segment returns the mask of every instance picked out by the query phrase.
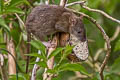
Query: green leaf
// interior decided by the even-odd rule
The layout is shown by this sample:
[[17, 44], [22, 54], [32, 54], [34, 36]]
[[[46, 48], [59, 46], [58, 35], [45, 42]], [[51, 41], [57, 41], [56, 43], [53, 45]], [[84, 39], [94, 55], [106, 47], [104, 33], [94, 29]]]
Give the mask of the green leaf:
[[57, 48], [49, 55], [48, 59], [52, 58], [51, 57], [55, 56], [63, 50], [65, 48]]
[[2, 14], [3, 10], [3, 0], [0, 0], [0, 14]]
[[0, 18], [0, 26], [4, 28], [6, 30], [8, 31], [6, 32], [10, 32], [10, 30], [8, 26], [6, 25], [5, 21], [1, 16]]
[[67, 45], [64, 50], [63, 56], [62, 57], [63, 59], [67, 57], [65, 56], [67, 56], [71, 53], [72, 53], [73, 46]]
[[8, 53], [6, 49], [0, 49], [0, 54], [6, 54], [7, 56]]
[[24, 54], [27, 56], [40, 57], [38, 58], [43, 59], [43, 56], [37, 53], [32, 53], [28, 54]]
[[53, 69], [47, 69], [47, 71], [45, 72], [55, 74], [57, 72]]
[[72, 71], [79, 71], [87, 75], [89, 75], [85, 68], [81, 65], [79, 64], [73, 63], [75, 64], [65, 64], [60, 66], [59, 69], [61, 71], [71, 70]]
[[47, 68], [47, 66], [46, 62], [42, 61], [38, 61], [40, 62], [34, 62], [29, 64], [36, 64], [40, 66], [41, 67]]
[[15, 7], [19, 5], [25, 1], [21, 0], [11, 0], [9, 7]]
[[42, 44], [43, 43], [38, 40], [32, 40], [30, 43], [32, 46], [41, 51], [41, 55], [44, 57], [44, 61], [47, 61], [46, 52], [45, 46]]
[[38, 62], [36, 62], [36, 64], [42, 67], [47, 68], [47, 66], [46, 62], [42, 61]]
[[6, 10], [2, 13], [6, 14], [13, 13], [17, 13], [24, 14], [24, 10], [23, 12], [20, 8], [12, 7], [7, 7], [9, 8], [5, 9]]
[[23, 0], [25, 4], [26, 4], [31, 7], [33, 7], [31, 5], [27, 0]]
[[45, 53], [45, 46], [42, 44], [43, 43], [38, 40], [32, 40], [30, 43], [32, 46], [39, 50], [43, 53]]
[[21, 33], [21, 32], [14, 28], [15, 29], [11, 29], [10, 32], [11, 35], [16, 45], [18, 45]]

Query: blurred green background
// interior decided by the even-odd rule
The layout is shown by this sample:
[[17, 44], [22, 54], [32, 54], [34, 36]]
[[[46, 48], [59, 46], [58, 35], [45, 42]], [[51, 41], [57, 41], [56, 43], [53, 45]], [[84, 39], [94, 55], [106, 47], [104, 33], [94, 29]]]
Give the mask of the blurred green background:
[[[25, 61], [24, 52], [26, 55], [26, 40], [27, 34], [26, 36], [26, 31], [23, 24], [21, 23], [20, 18], [25, 24], [25, 22], [26, 18], [32, 8], [32, 6], [40, 5], [40, 4], [45, 2], [45, 0], [4, 0], [0, 0], [0, 48], [5, 48], [6, 50], [6, 45], [5, 36], [10, 37], [12, 37], [15, 44], [16, 51], [17, 55], [17, 61], [19, 65], [22, 70], [23, 71], [19, 70], [19, 74], [20, 80], [29, 80], [29, 75], [30, 77], [31, 73], [27, 74], [23, 73], [25, 72]], [[89, 46], [90, 56], [88, 60], [88, 61], [79, 63], [86, 69], [86, 71], [92, 76], [88, 77], [84, 77], [85, 76], [84, 74], [78, 75], [77, 76], [77, 72], [73, 71], [64, 71], [59, 73], [57, 77], [53, 78], [53, 80], [100, 80], [98, 72], [101, 64], [106, 54], [105, 42], [101, 33], [96, 26], [86, 19], [83, 19], [84, 23], [87, 33], [87, 37], [89, 41]], [[117, 23], [97, 13], [93, 12], [91, 12], [80, 7], [82, 6], [78, 5], [79, 4], [68, 7], [73, 9], [75, 9], [74, 10], [82, 12], [92, 17], [97, 20], [98, 23], [103, 27], [107, 34], [111, 39], [111, 44], [112, 50], [110, 54], [110, 58], [106, 67], [104, 71], [105, 80], [120, 80], [120, 24]], [[119, 20], [120, 20], [120, 0], [87, 0], [87, 3], [86, 3], [88, 7], [101, 10], [105, 12], [115, 18]], [[37, 73], [37, 80], [41, 80], [42, 78], [43, 69], [39, 69]], [[81, 1], [79, 0], [68, 0], [68, 3], [71, 3], [77, 1]], [[13, 24], [13, 28], [11, 29], [9, 28], [9, 24], [11, 23]], [[33, 46], [32, 48], [32, 52], [36, 52], [37, 51]], [[35, 61], [35, 57], [33, 57], [32, 59], [31, 57], [31, 62], [33, 62]], [[59, 0], [55, 0], [55, 4], [59, 4]], [[17, 18], [15, 14], [19, 15], [20, 19]], [[11, 80], [15, 80], [15, 76], [11, 78]], [[30, 70], [32, 69], [33, 65], [30, 65]], [[114, 39], [113, 38], [114, 35], [117, 35]], [[7, 59], [5, 61], [6, 63], [4, 64], [7, 64]], [[79, 78], [82, 76], [83, 78]], [[51, 2], [50, 2], [51, 4], [53, 3]], [[0, 77], [1, 79], [1, 74]]]

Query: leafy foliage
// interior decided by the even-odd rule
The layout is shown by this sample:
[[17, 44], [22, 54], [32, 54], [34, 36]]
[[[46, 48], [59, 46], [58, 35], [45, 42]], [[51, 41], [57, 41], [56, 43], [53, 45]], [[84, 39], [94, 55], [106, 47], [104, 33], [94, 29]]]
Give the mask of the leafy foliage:
[[[52, 55], [47, 56], [47, 54], [46, 47], [38, 40], [33, 40], [29, 43], [33, 46], [31, 46], [31, 53], [27, 55], [26, 51], [27, 37], [25, 29], [23, 24], [21, 24], [21, 19], [24, 23], [25, 21], [27, 16], [31, 10], [31, 5], [33, 5], [36, 3], [40, 4], [41, 0], [31, 0], [30, 4], [27, 0], [0, 0], [0, 48], [2, 48], [7, 49], [6, 38], [12, 38], [15, 44], [15, 48], [17, 55], [17, 59], [16, 59], [20, 67], [18, 76], [19, 80], [29, 80], [31, 75], [30, 71], [29, 74], [25, 74], [25, 56], [30, 56], [31, 58], [29, 68], [31, 72], [32, 69], [34, 64], [37, 64], [40, 68], [37, 72], [37, 76], [35, 77], [39, 80], [42, 80], [42, 76], [45, 68], [48, 68], [47, 64], [48, 59], [49, 59], [54, 56], [55, 58], [55, 63], [53, 69], [47, 69], [47, 73], [53, 74], [57, 74], [58, 76], [52, 79], [55, 80], [69, 80], [70, 78], [77, 77], [75, 73], [77, 71], [81, 73], [83, 75], [88, 76], [83, 80], [100, 80], [98, 70], [104, 58], [106, 52], [103, 48], [105, 43], [100, 31], [92, 24], [86, 19], [83, 19], [84, 23], [87, 33], [87, 38], [91, 40], [92, 40], [89, 44], [90, 57], [87, 62], [75, 63], [70, 62], [67, 58], [67, 54], [68, 56], [72, 51], [73, 46], [59, 47], [50, 54]], [[108, 65], [106, 67], [104, 72], [105, 80], [120, 80], [120, 68], [119, 70], [120, 64], [120, 35], [118, 35], [112, 42], [111, 40], [112, 49], [111, 54]], [[87, 0], [87, 3], [88, 7], [89, 7], [102, 10], [106, 12], [115, 18], [120, 20], [120, 8], [119, 10], [120, 4], [120, 0]], [[107, 19], [99, 14], [93, 13], [95, 12], [90, 12], [80, 7], [80, 5], [75, 5], [68, 7], [75, 10], [83, 12], [96, 19], [101, 25], [103, 27], [110, 38], [113, 36], [119, 24], [115, 23], [108, 19]], [[11, 75], [10, 79], [8, 80], [16, 80], [16, 75]], [[68, 4], [77, 1], [81, 1], [79, 0], [68, 0]], [[40, 58], [40, 62], [35, 62], [36, 57]], [[7, 59], [5, 59], [5, 63], [6, 67], [8, 67], [8, 63]], [[59, 4], [60, 0], [55, 0], [55, 4]], [[20, 18], [19, 20], [16, 16], [15, 13], [17, 13]], [[10, 23], [12, 23], [12, 29], [10, 29]], [[38, 54], [38, 50], [42, 51], [40, 52], [42, 53]], [[98, 58], [96, 60], [95, 58], [98, 54]], [[100, 56], [98, 53], [101, 49]], [[4, 54], [4, 52], [0, 51], [0, 53]], [[0, 79], [2, 77], [1, 73], [0, 75]], [[9, 70], [5, 70], [7, 71], [6, 74]], [[42, 1], [45, 2], [45, 0]]]

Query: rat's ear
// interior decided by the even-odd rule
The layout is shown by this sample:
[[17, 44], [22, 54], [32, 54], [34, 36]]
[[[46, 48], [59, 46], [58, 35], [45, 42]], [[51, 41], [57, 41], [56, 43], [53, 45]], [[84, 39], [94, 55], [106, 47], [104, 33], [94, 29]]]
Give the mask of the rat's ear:
[[72, 26], [73, 26], [77, 23], [76, 16], [72, 15], [69, 17], [69, 22], [71, 25]]

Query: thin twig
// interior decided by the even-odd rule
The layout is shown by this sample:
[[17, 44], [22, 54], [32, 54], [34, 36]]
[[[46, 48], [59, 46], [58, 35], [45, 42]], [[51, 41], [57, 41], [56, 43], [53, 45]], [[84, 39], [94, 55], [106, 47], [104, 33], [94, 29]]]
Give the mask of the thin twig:
[[92, 9], [88, 7], [85, 5], [84, 4], [86, 1], [81, 2], [83, 1], [76, 1], [78, 2], [74, 2], [66, 5], [66, 7], [77, 4], [80, 4], [82, 8], [86, 9], [87, 10], [92, 12], [96, 12], [101, 14], [109, 19], [111, 19], [111, 20], [120, 24], [120, 20], [118, 20], [112, 17], [103, 11], [96, 9]]
[[117, 26], [117, 27], [114, 34], [113, 35], [110, 39], [110, 41], [114, 41], [118, 36], [120, 32], [120, 26]]
[[[103, 62], [100, 68], [99, 75], [100, 73], [101, 80], [104, 80], [103, 72], [106, 65], [110, 56], [111, 49], [110, 40], [109, 38], [102, 27], [97, 23], [95, 19], [81, 12], [78, 12], [74, 10], [72, 10], [72, 11], [81, 15], [82, 15], [89, 20], [94, 24], [97, 26], [97, 27], [101, 32], [105, 41], [107, 44], [107, 52]], [[71, 10], [70, 8], [69, 10]]]
[[104, 48], [100, 48], [100, 50], [99, 48], [95, 54], [94, 58], [94, 62], [95, 60], [96, 62], [99, 57], [100, 53], [102, 53], [105, 49]]
[[108, 19], [112, 19], [111, 20], [120, 24], [120, 20], [118, 20], [112, 17], [103, 11], [95, 9], [92, 9], [86, 6], [81, 6], [84, 8], [90, 11], [99, 13], [108, 18]]
[[82, 4], [86, 2], [87, 1], [76, 1], [78, 2], [73, 2], [65, 5], [65, 7], [71, 6], [77, 4]]
[[25, 28], [25, 24], [16, 12], [15, 15], [22, 24]]

